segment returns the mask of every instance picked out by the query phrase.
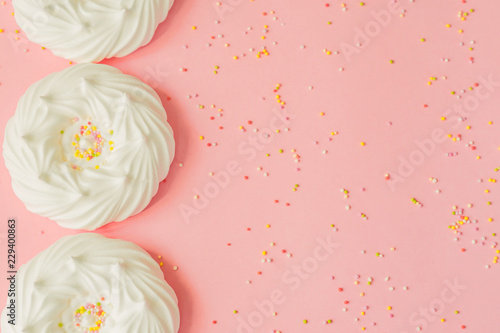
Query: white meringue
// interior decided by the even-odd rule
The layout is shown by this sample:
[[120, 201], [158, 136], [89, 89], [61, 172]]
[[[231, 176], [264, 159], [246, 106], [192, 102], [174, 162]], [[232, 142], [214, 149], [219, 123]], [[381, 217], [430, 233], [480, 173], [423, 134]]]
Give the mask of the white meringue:
[[32, 85], [20, 100], [15, 114], [7, 123], [3, 148], [4, 159], [11, 175], [14, 192], [25, 204], [28, 210], [51, 219], [66, 228], [93, 230], [112, 221], [121, 221], [142, 211], [157, 192], [159, 184], [167, 175], [174, 156], [174, 145], [173, 131], [168, 123], [165, 111], [158, 96], [153, 89], [135, 77], [123, 74], [117, 69], [107, 65], [81, 64], [50, 75]]
[[15, 278], [15, 296], [7, 300], [8, 306], [11, 299], [15, 300], [15, 325], [9, 323], [11, 311], [7, 307], [3, 310], [1, 320], [1, 330], [5, 333], [86, 333], [89, 327], [101, 327], [93, 332], [104, 333], [118, 332], [123, 333], [178, 333], [180, 318], [177, 298], [174, 291], [167, 283], [159, 266], [148, 253], [138, 246], [128, 241], [107, 238], [98, 234], [86, 233], [64, 237], [29, 261], [19, 269]]
[[51, 50], [55, 55], [78, 62], [98, 62], [106, 58], [125, 56], [150, 42], [159, 24], [164, 21], [174, 1], [170, 0], [129, 0], [113, 1], [91, 0], [13, 0], [16, 21], [21, 28], [25, 32], [28, 39]]

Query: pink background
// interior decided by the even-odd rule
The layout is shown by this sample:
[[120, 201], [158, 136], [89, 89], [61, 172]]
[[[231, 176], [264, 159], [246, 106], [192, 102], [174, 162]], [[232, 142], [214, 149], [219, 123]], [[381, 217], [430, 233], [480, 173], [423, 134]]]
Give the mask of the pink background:
[[[182, 320], [180, 332], [359, 332], [414, 332], [419, 325], [426, 332], [499, 332], [500, 267], [493, 262], [500, 218], [498, 184], [487, 180], [500, 176], [494, 169], [500, 166], [499, 85], [488, 90], [483, 80], [500, 81], [497, 13], [500, 9], [499, 1], [420, 0], [399, 2], [398, 13], [386, 15], [387, 24], [382, 28], [371, 13], [389, 9], [388, 1], [348, 1], [345, 12], [338, 1], [221, 0], [221, 7], [211, 0], [177, 0], [167, 20], [161, 24], [151, 44], [124, 58], [103, 61], [148, 82], [161, 96], [176, 137], [176, 156], [169, 176], [146, 211], [121, 223], [112, 223], [96, 231], [107, 236], [132, 241], [145, 248], [154, 257], [162, 255], [164, 276], [178, 294]], [[35, 81], [71, 65], [17, 33], [9, 0], [0, 7], [0, 116], [0, 138], [21, 94]], [[76, 233], [27, 211], [12, 191], [9, 175], [2, 161], [0, 168], [1, 271], [7, 271], [6, 248], [7, 218], [18, 219], [18, 261], [22, 264], [63, 236]], [[242, 169], [203, 207], [205, 187], [214, 190], [214, 176], [221, 175], [230, 161]], [[279, 110], [275, 95], [279, 93], [291, 120], [263, 144], [260, 139]], [[453, 205], [464, 209], [463, 215], [478, 223], [462, 225], [457, 235], [448, 227], [461, 217], [452, 214]], [[453, 105], [471, 109], [459, 125], [457, 111], [447, 114], [447, 121], [440, 120]], [[315, 249], [329, 238], [338, 245], [328, 255]], [[432, 132], [440, 130], [462, 140], [432, 140]], [[6, 301], [6, 279], [0, 278], [0, 305]], [[197, 214], [184, 218], [181, 208], [192, 207], [196, 200]], [[463, 22], [456, 14], [474, 9]], [[255, 56], [264, 45], [270, 55]], [[248, 144], [256, 137], [261, 151]], [[366, 28], [371, 36], [355, 39]], [[423, 204], [422, 208], [412, 203], [412, 197]], [[350, 191], [347, 200], [340, 189]], [[271, 295], [277, 293], [281, 295], [277, 302]], [[421, 149], [416, 142], [427, 143]], [[482, 98], [473, 97], [480, 90]]]

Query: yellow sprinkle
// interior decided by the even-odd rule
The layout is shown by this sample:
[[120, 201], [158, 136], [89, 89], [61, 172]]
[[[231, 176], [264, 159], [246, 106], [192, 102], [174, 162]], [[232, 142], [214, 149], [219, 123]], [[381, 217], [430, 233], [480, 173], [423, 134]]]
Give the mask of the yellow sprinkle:
[[99, 169], [99, 165], [97, 165], [96, 164], [95, 169]]

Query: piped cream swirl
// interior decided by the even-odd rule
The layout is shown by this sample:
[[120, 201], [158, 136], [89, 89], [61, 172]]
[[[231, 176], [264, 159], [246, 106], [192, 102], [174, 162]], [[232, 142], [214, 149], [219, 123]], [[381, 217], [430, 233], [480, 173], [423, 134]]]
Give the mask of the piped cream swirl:
[[78, 62], [98, 62], [106, 58], [125, 56], [150, 42], [159, 24], [164, 21], [173, 3], [173, 0], [128, 0], [114, 1], [92, 0], [12, 0], [15, 11], [15, 18], [18, 24], [30, 40], [51, 50], [55, 55]]
[[94, 233], [86, 233], [64, 237], [23, 265], [18, 271], [15, 284], [16, 296], [16, 316], [15, 325], [8, 324], [8, 308], [2, 312], [1, 327], [3, 333], [82, 333], [89, 327], [96, 328], [92, 332], [105, 333], [117, 332], [126, 333], [146, 332], [151, 333], [178, 333], [180, 319], [177, 298], [173, 290], [166, 282], [159, 266], [146, 251], [131, 242], [108, 238]]
[[6, 165], [11, 175], [14, 192], [25, 204], [28, 210], [51, 219], [66, 228], [93, 230], [112, 221], [121, 221], [142, 211], [157, 192], [160, 181], [166, 177], [174, 155], [174, 138], [161, 102], [154, 90], [135, 77], [123, 74], [117, 69], [107, 65], [81, 64], [50, 75], [32, 85], [20, 100], [16, 112], [6, 126], [3, 153]]

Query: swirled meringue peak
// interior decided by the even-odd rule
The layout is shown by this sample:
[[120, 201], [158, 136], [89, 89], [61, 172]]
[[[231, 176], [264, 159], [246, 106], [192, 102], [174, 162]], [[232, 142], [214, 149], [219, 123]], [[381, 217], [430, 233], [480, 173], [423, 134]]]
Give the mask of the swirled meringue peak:
[[173, 4], [174, 0], [130, 0], [114, 1], [92, 0], [13, 0], [16, 22], [26, 34], [28, 39], [51, 50], [55, 55], [78, 62], [98, 62], [106, 58], [125, 56], [150, 42], [159, 24], [166, 19], [168, 13]]
[[[174, 291], [167, 283], [159, 266], [148, 253], [138, 246], [128, 241], [107, 238], [97, 234], [85, 233], [64, 237], [20, 267], [14, 280], [16, 296], [7, 300], [7, 305], [2, 312], [1, 329], [3, 333], [109, 333], [113, 332], [128, 333], [178, 333], [180, 318], [177, 298]], [[15, 325], [9, 322], [11, 300], [15, 300]]]
[[174, 145], [173, 131], [168, 123], [165, 111], [158, 96], [153, 89], [135, 77], [124, 74], [112, 66], [93, 64], [79, 64], [48, 76], [32, 85], [20, 99], [15, 114], [6, 125], [3, 152], [6, 165], [11, 175], [14, 192], [24, 203], [28, 210], [51, 219], [66, 228], [93, 230], [112, 221], [121, 221], [142, 211], [158, 191], [159, 183], [167, 176], [174, 154]]

